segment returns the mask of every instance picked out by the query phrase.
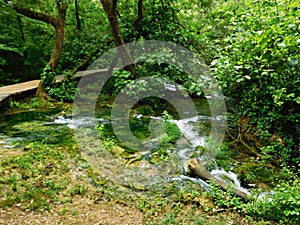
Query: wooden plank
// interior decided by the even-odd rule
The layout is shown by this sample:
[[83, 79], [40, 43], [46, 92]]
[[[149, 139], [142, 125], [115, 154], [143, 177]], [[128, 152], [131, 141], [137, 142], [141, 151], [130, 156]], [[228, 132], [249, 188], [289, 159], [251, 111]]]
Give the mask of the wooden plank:
[[[5, 101], [11, 97], [32, 92], [37, 89], [40, 80], [34, 80], [26, 82], [0, 87], [0, 105]], [[106, 69], [101, 69], [97, 70], [78, 71], [74, 76], [77, 80], [84, 76], [89, 75], [100, 73], [104, 73], [108, 70]], [[59, 75], [55, 77], [57, 83], [62, 82], [64, 79], [64, 75]], [[118, 68], [114, 68], [115, 71]]]
[[9, 98], [10, 94], [0, 94], [0, 103], [4, 101]]
[[41, 80], [32, 80], [34, 81], [30, 81], [17, 84], [5, 86], [4, 87], [0, 87], [0, 95], [7, 94], [17, 94], [19, 93], [28, 91], [33, 90], [37, 88], [40, 81]]

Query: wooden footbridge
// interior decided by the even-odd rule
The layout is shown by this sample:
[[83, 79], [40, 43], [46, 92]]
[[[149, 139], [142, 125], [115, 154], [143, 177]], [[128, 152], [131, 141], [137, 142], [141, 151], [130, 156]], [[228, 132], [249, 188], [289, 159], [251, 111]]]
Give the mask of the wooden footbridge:
[[[6, 86], [0, 87], [0, 106], [2, 106], [7, 101], [26, 96], [35, 93], [39, 84], [40, 80], [33, 80], [31, 81], [25, 82]], [[74, 75], [75, 79], [79, 79], [84, 76], [107, 72], [107, 70], [105, 69], [99, 69], [101, 70], [96, 70], [80, 71], [78, 72]], [[64, 78], [63, 74], [55, 77], [57, 83], [61, 82]]]

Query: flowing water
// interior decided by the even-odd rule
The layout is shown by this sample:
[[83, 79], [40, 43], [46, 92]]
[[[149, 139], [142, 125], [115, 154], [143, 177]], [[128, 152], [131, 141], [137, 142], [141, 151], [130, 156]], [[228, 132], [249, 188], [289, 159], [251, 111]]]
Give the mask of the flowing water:
[[[110, 127], [112, 123], [118, 122], [109, 120], [107, 116], [96, 118], [82, 117], [74, 119], [68, 117], [60, 116], [53, 118], [55, 111], [50, 112], [40, 113], [25, 112], [12, 115], [1, 121], [0, 128], [0, 147], [5, 148], [14, 148], [22, 146], [29, 142], [36, 141], [46, 141], [50, 143], [59, 142], [71, 136], [73, 131], [79, 130], [81, 135], [76, 141], [88, 163], [100, 173], [98, 179], [110, 180], [115, 183], [121, 190], [129, 192], [152, 191], [168, 192], [166, 187], [171, 187], [176, 190], [184, 188], [190, 181], [200, 184], [205, 190], [209, 191], [209, 185], [204, 181], [198, 178], [191, 177], [185, 174], [184, 163], [192, 157], [198, 157], [202, 163], [206, 163], [213, 164], [212, 174], [225, 182], [230, 182], [243, 191], [249, 193], [245, 188], [242, 188], [236, 174], [218, 167], [214, 160], [214, 153], [200, 154], [199, 147], [205, 147], [206, 140], [208, 136], [209, 125], [212, 120], [222, 120], [219, 118], [214, 118], [207, 115], [207, 113], [194, 117], [175, 120], [171, 120], [178, 126], [182, 134], [180, 139], [174, 144], [168, 147], [164, 156], [158, 154], [159, 145], [156, 138], [146, 140], [148, 146], [146, 150], [132, 152], [124, 156], [124, 148], [113, 146], [112, 151], [108, 151], [104, 146], [100, 138], [95, 136], [94, 125]], [[137, 113], [134, 117], [143, 121], [144, 116]], [[164, 120], [156, 116], [155, 120]], [[160, 158], [155, 162], [155, 157]]]
[[[148, 150], [138, 152], [130, 156], [130, 159], [137, 159], [131, 164], [126, 164], [126, 159], [117, 158], [113, 156], [105, 150], [103, 152], [103, 148], [96, 140], [82, 138], [85, 157], [104, 175], [103, 179], [108, 177], [121, 186], [125, 186], [137, 190], [163, 190], [165, 185], [169, 182], [177, 182], [177, 185], [182, 185], [182, 181], [191, 181], [199, 184], [207, 191], [209, 191], [209, 184], [199, 178], [195, 178], [185, 175], [185, 162], [191, 158], [200, 146], [205, 147], [205, 143], [208, 136], [207, 131], [208, 127], [204, 130], [199, 129], [199, 125], [205, 125], [209, 124], [211, 120], [222, 120], [219, 118], [214, 118], [209, 116], [201, 115], [200, 116], [176, 120], [172, 120], [178, 127], [182, 133], [181, 137], [174, 146], [168, 149], [169, 155], [167, 161], [161, 161], [157, 164], [149, 163], [149, 159], [155, 156], [153, 149], [157, 148], [157, 139], [155, 138], [146, 141], [149, 147]], [[212, 174], [225, 182], [233, 184], [236, 188], [241, 190], [250, 195], [248, 190], [242, 187], [238, 179], [236, 174], [231, 171], [227, 171], [217, 166], [213, 154], [205, 154], [201, 156], [198, 154], [197, 156], [203, 164], [213, 164], [214, 169], [211, 172]], [[55, 124], [66, 124], [70, 129], [92, 128], [93, 123], [91, 118], [78, 118], [75, 120], [60, 117], [53, 122]], [[97, 124], [109, 124], [115, 122], [99, 118], [95, 120]], [[138, 119], [142, 119], [144, 115], [138, 114], [133, 116]], [[155, 120], [164, 120], [160, 117], [151, 117]], [[97, 149], [99, 144], [101, 147]]]
[[[175, 124], [179, 127], [183, 135], [189, 140], [191, 145], [188, 147], [182, 148], [178, 153], [179, 157], [181, 160], [181, 165], [183, 165], [185, 161], [189, 160], [196, 148], [200, 146], [205, 147], [206, 136], [199, 136], [199, 132], [197, 132], [198, 124], [196, 123], [203, 123], [212, 120], [220, 120], [220, 118], [215, 118], [207, 116], [200, 116], [181, 120], [174, 120]], [[223, 181], [227, 183], [233, 184], [236, 188], [248, 194], [251, 194], [247, 189], [243, 188], [235, 173], [231, 171], [226, 172], [223, 168], [219, 168], [215, 162], [213, 154], [209, 155], [210, 154], [205, 154], [198, 157], [202, 164], [209, 164], [207, 163], [213, 164], [214, 169], [211, 172], [212, 175]], [[192, 178], [181, 174], [180, 179], [187, 179], [200, 184], [206, 191], [210, 191], [209, 186], [206, 182], [198, 178]], [[184, 169], [183, 170], [184, 173]]]

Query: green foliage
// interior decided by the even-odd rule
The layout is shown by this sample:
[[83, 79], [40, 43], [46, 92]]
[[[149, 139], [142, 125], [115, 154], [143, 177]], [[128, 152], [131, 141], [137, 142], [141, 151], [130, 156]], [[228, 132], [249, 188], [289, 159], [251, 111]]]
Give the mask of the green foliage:
[[69, 190], [68, 190], [71, 196], [79, 195], [84, 196], [88, 190], [89, 189], [85, 186], [80, 184], [77, 184], [73, 187], [69, 187]]
[[175, 223], [175, 219], [173, 214], [172, 213], [168, 213], [170, 214], [167, 214], [165, 218], [163, 218], [161, 225], [162, 225], [166, 224], [164, 225], [173, 224]]
[[179, 36], [181, 28], [178, 19], [178, 15], [179, 9], [174, 6], [174, 2], [167, 4], [165, 4], [159, 1], [154, 1], [152, 2], [145, 2], [146, 7], [152, 9], [146, 11], [145, 16], [141, 21], [139, 25], [138, 32], [139, 35], [146, 39], [171, 41], [176, 43], [183, 42], [181, 39], [183, 38], [180, 34]]
[[219, 167], [224, 168], [222, 169], [229, 170], [230, 168], [230, 164], [231, 158], [233, 155], [229, 148], [226, 144], [222, 144], [219, 148], [219, 149], [216, 154], [215, 159]]
[[[271, 186], [274, 186], [274, 182], [278, 179], [278, 174], [277, 174], [275, 169], [270, 162], [270, 156], [267, 155], [267, 157], [262, 157], [262, 159], [258, 160], [253, 157], [249, 157], [249, 158], [245, 160], [243, 164], [236, 166], [235, 171], [240, 175], [240, 179], [244, 181], [246, 183], [254, 183], [258, 181], [259, 181]], [[286, 175], [282, 177], [286, 177]]]
[[44, 69], [40, 76], [41, 76], [41, 81], [42, 79], [43, 86], [45, 89], [48, 94], [52, 89], [54, 89], [56, 86], [55, 79], [56, 73], [53, 71], [51, 69], [49, 65], [47, 65]]
[[[3, 0], [0, 3], [0, 19], [2, 23], [0, 30], [0, 61], [5, 58], [6, 65], [1, 66], [2, 72], [1, 77], [1, 81], [8, 80], [4, 83], [13, 83], [14, 79], [19, 79], [21, 81], [25, 81], [38, 78], [38, 76], [42, 71], [44, 66], [49, 60], [52, 48], [53, 48], [53, 42], [51, 38], [53, 31], [50, 26], [48, 26], [41, 22], [27, 18], [19, 14], [12, 8], [10, 4], [5, 4]], [[28, 8], [35, 8], [31, 1], [26, 1]], [[19, 4], [25, 7], [25, 2], [18, 1]]]
[[17, 108], [21, 110], [36, 109], [43, 107], [45, 107], [49, 106], [49, 102], [42, 100], [38, 98], [31, 98], [29, 102], [21, 102], [14, 100], [10, 102], [10, 107], [13, 108]]
[[64, 147], [56, 145], [48, 145], [36, 142], [30, 144], [24, 148], [24, 151], [18, 154], [0, 158], [0, 173], [1, 175], [0, 182], [2, 189], [0, 196], [1, 196], [0, 207], [7, 207], [19, 203], [26, 209], [40, 211], [49, 210], [51, 207], [51, 203], [67, 200], [67, 198], [64, 199], [59, 195], [68, 193], [68, 189], [74, 190], [73, 192], [69, 192], [69, 196], [76, 195], [84, 195], [85, 188], [76, 183], [72, 184], [68, 175], [69, 168], [68, 167], [69, 154], [75, 149], [64, 146]]
[[299, 131], [299, 126], [300, 116], [299, 112], [300, 108], [297, 98], [300, 92], [299, 62], [300, 58], [299, 44], [300, 40], [300, 35], [296, 24], [299, 23], [299, 11], [293, 3], [284, 0], [280, 1], [273, 1], [271, 0], [262, 2], [258, 1], [246, 1], [244, 5], [237, 8], [234, 13], [225, 13], [225, 9], [234, 7], [234, 3], [229, 3], [222, 5], [223, 9], [218, 8], [218, 13], [222, 12], [219, 17], [223, 22], [227, 24], [226, 35], [221, 39], [215, 41], [217, 45], [222, 46], [212, 64], [212, 69], [217, 76], [226, 94], [234, 98], [238, 102], [237, 107], [238, 113], [246, 115], [250, 117], [253, 126], [257, 126], [261, 134], [269, 134], [264, 136], [265, 141], [275, 133], [280, 133], [289, 144], [281, 148], [277, 148], [277, 154], [294, 163], [299, 163], [300, 156], [298, 151], [299, 147], [298, 135], [294, 135]]
[[155, 114], [151, 107], [147, 105], [143, 106], [139, 106], [138, 109], [138, 113], [139, 113], [145, 116], [150, 116]]
[[[51, 0], [42, 2], [32, 1], [8, 1], [9, 5], [0, 0], [0, 19], [2, 23], [0, 30], [0, 64], [6, 65], [0, 65], [1, 77], [1, 81], [5, 81], [5, 84], [10, 83], [18, 78], [22, 81], [37, 79], [50, 59], [55, 39], [53, 27], [46, 23], [23, 16], [15, 11], [11, 5], [14, 5], [56, 17], [57, 16], [56, 7], [56, 1]], [[105, 15], [97, 5], [97, 4], [88, 0], [79, 0], [79, 16], [81, 23], [81, 30], [77, 29], [75, 13], [76, 12], [74, 2], [68, 0], [69, 5], [65, 25], [65, 38], [62, 55], [57, 70], [58, 74], [72, 70], [81, 64], [87, 58], [100, 48], [99, 55], [112, 47], [109, 43], [110, 32], [109, 27], [105, 19]], [[80, 69], [85, 69], [90, 65], [88, 64]], [[95, 59], [98, 55], [96, 53], [91, 61]]]
[[210, 182], [210, 191], [208, 194], [208, 195], [213, 197], [214, 204], [219, 207], [226, 208], [233, 208], [240, 211], [243, 205], [244, 204], [242, 199], [241, 198], [236, 196], [231, 190], [228, 190], [225, 192], [219, 188], [219, 186], [212, 182], [211, 184]]
[[74, 80], [75, 79], [67, 74], [61, 84], [57, 84], [59, 85], [55, 88], [50, 90], [49, 94], [55, 98], [61, 101], [68, 102], [72, 102], [75, 96], [75, 95], [77, 88], [77, 82]]
[[[152, 63], [142, 63], [136, 65], [136, 77], [134, 77], [127, 71], [121, 70], [114, 72], [112, 76], [108, 82], [104, 87], [102, 91], [106, 93], [110, 93], [115, 96], [120, 93], [124, 93], [133, 98], [139, 99], [141, 95], [146, 92], [151, 94], [154, 97], [149, 97], [143, 100], [142, 99], [143, 103], [151, 105], [155, 109], [159, 109], [163, 111], [166, 105], [163, 99], [165, 94], [159, 89], [156, 87], [163, 86], [167, 81], [173, 82], [180, 85], [181, 90], [193, 96], [199, 96], [203, 94], [202, 89], [197, 80], [191, 75], [183, 72], [173, 66], [162, 63]], [[155, 55], [154, 58], [157, 57], [162, 61], [172, 58], [176, 57], [174, 54], [167, 51], [166, 54]], [[150, 79], [144, 80], [143, 77], [151, 77]], [[137, 81], [136, 78], [140, 78]]]
[[300, 196], [296, 193], [300, 193], [300, 183], [299, 178], [295, 178], [295, 179], [291, 181], [281, 181], [273, 190], [271, 195], [271, 193], [265, 196], [260, 199], [249, 199], [249, 202], [244, 203], [240, 198], [235, 196], [230, 190], [226, 192], [222, 191], [216, 184], [212, 183], [210, 185], [210, 193], [207, 194], [213, 197], [214, 204], [219, 207], [226, 208], [232, 208], [252, 217], [257, 220], [262, 219], [269, 221], [275, 221], [280, 223], [278, 224], [298, 224], [300, 220], [299, 221], [300, 209]]
[[166, 111], [164, 111], [163, 116], [165, 123], [166, 128], [166, 132], [167, 136], [164, 137], [163, 142], [164, 143], [175, 143], [181, 136], [181, 132], [177, 125], [174, 122], [170, 121], [172, 118], [172, 116]]
[[[130, 80], [131, 73], [125, 70], [119, 70], [114, 72], [109, 80], [107, 86], [106, 84], [105, 92], [109, 92], [110, 93], [114, 96], [118, 95], [130, 82], [132, 82], [131, 78]], [[143, 87], [138, 87], [141, 88]], [[134, 94], [133, 92], [132, 94]]]
[[[169, 41], [187, 47], [191, 47], [189, 39], [193, 37], [198, 27], [194, 26], [199, 23], [193, 17], [201, 8], [209, 7], [212, 1], [178, 1], [174, 0], [166, 2], [156, 0], [149, 2], [143, 2], [143, 16], [137, 26], [132, 26], [137, 17], [136, 2], [119, 2], [120, 24], [123, 37], [128, 43], [134, 40], [160, 40]], [[183, 65], [179, 63], [178, 67], [162, 63], [167, 59], [172, 59], [176, 58], [176, 53], [164, 48], [164, 52], [158, 53], [151, 59], [147, 58], [140, 59], [150, 61], [149, 63], [140, 63], [135, 65], [137, 73], [135, 77], [131, 76], [125, 72], [115, 72], [106, 90], [114, 90], [114, 95], [124, 87], [128, 85], [127, 93], [133, 96], [138, 96], [138, 91], [143, 91], [148, 85], [141, 80], [136, 83], [129, 82], [133, 78], [139, 78], [149, 76], [157, 78], [164, 78], [181, 85], [183, 90], [194, 96], [200, 96], [202, 93], [201, 85], [199, 85], [202, 81], [197, 81], [194, 77], [187, 73], [182, 72]], [[152, 92], [154, 96], [163, 97], [155, 94], [155, 90], [148, 87], [148, 91]], [[192, 22], [186, 22], [190, 18]], [[200, 13], [205, 13], [202, 9]]]
[[74, 79], [70, 74], [66, 74], [64, 79], [61, 83], [57, 84], [55, 81], [56, 73], [52, 71], [49, 65], [47, 65], [43, 71], [41, 75], [43, 86], [51, 98], [57, 99], [61, 101], [71, 102], [74, 98], [77, 87], [77, 83]]
[[112, 151], [112, 148], [117, 145], [120, 144], [115, 136], [112, 132], [112, 127], [109, 125], [110, 126], [106, 126], [103, 124], [99, 125], [98, 125], [95, 127], [98, 134], [102, 141], [104, 146], [107, 150]]
[[264, 197], [264, 198], [253, 203], [248, 203], [245, 207], [245, 212], [250, 215], [254, 217], [259, 217], [264, 219], [277, 221], [281, 224], [300, 224], [300, 196], [296, 193], [300, 193], [300, 180], [297, 178], [290, 182], [282, 182], [276, 186], [274, 190], [274, 194]]

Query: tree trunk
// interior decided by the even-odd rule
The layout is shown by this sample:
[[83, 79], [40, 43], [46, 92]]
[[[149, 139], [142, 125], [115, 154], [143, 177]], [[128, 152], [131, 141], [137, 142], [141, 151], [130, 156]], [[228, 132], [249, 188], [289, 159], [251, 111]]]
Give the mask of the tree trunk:
[[[35, 12], [30, 9], [23, 8], [13, 4], [13, 8], [19, 13], [29, 18], [41, 21], [52, 25], [55, 29], [55, 42], [53, 50], [53, 52], [49, 61], [49, 65], [52, 71], [53, 71], [57, 68], [60, 57], [61, 57], [64, 39], [64, 30], [66, 14], [68, 6], [68, 4], [64, 2], [61, 3], [61, 0], [56, 0], [57, 10], [58, 12], [58, 16], [59, 17], [55, 18], [49, 15], [37, 12]], [[43, 98], [48, 98], [45, 89], [44, 89], [42, 81], [39, 84], [38, 89], [36, 93], [37, 96]], [[8, 1], [5, 2], [8, 3]]]
[[21, 37], [24, 44], [25, 41], [25, 36], [24, 32], [23, 25], [20, 15], [18, 15], [17, 18], [20, 31], [21, 35]]
[[75, 0], [75, 13], [77, 26], [77, 30], [80, 31], [81, 31], [81, 23], [79, 15], [79, 11], [78, 0]]
[[117, 8], [117, 0], [101, 0], [101, 3], [109, 21], [112, 34], [116, 47], [118, 47], [118, 52], [122, 62], [124, 66], [124, 69], [130, 72], [132, 77], [134, 77], [135, 73], [135, 69], [131, 58], [129, 53], [124, 45], [124, 42], [121, 33], [118, 21], [117, 11], [116, 6]]
[[185, 169], [189, 172], [193, 172], [191, 173], [195, 175], [206, 181], [211, 181], [215, 183], [222, 189], [226, 191], [230, 190], [235, 194], [243, 199], [247, 201], [248, 199], [248, 195], [244, 192], [234, 187], [232, 187], [226, 183], [219, 179], [215, 177], [201, 164], [200, 160], [193, 158], [186, 163], [187, 168]]
[[49, 63], [50, 67], [54, 72], [57, 67], [62, 53], [64, 38], [64, 28], [65, 24], [66, 12], [68, 7], [67, 3], [60, 4], [58, 0], [57, 2], [58, 12], [58, 16], [55, 22], [55, 26], [54, 24], [55, 30], [55, 42], [52, 55], [50, 60]]

